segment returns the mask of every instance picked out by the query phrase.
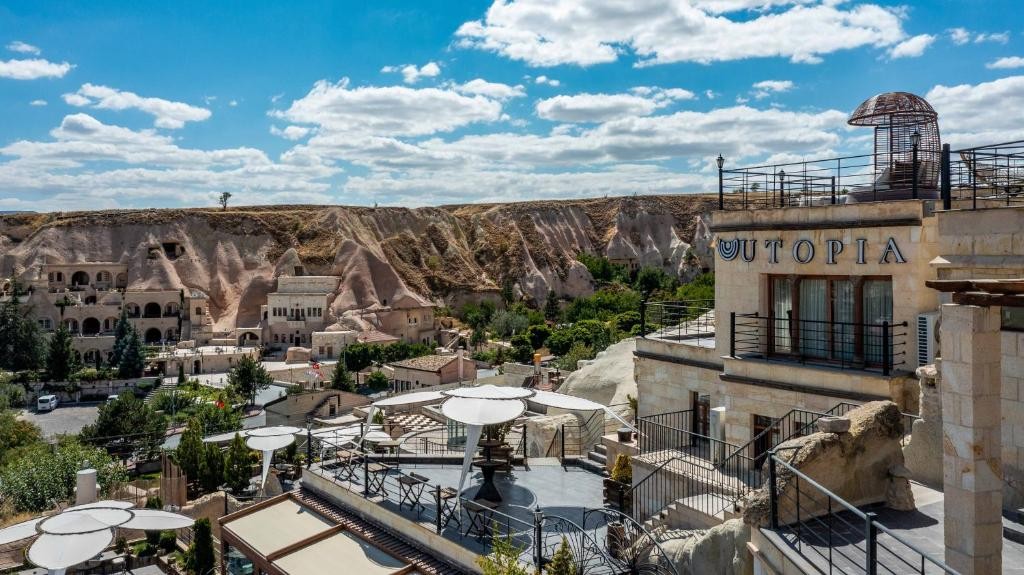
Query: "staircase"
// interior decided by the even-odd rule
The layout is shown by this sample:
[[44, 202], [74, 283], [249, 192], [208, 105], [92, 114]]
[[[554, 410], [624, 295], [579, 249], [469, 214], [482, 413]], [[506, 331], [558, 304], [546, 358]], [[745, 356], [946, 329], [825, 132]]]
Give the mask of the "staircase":
[[601, 475], [607, 477], [608, 475], [606, 464], [607, 460], [607, 449], [605, 445], [601, 443], [597, 443], [592, 450], [587, 453], [586, 459], [579, 460], [579, 465], [584, 468], [590, 471]]
[[[143, 401], [148, 405], [152, 403], [158, 393], [162, 391], [170, 392], [177, 387], [176, 378], [166, 378], [162, 380], [162, 385], [152, 388]], [[174, 381], [168, 381], [169, 379]]]

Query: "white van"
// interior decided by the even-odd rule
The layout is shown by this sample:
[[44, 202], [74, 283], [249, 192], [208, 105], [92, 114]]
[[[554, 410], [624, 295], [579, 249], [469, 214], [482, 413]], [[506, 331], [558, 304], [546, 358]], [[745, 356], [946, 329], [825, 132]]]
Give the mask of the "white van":
[[37, 400], [37, 411], [41, 412], [46, 411], [51, 411], [57, 407], [59, 402], [56, 395], [45, 395], [39, 397]]

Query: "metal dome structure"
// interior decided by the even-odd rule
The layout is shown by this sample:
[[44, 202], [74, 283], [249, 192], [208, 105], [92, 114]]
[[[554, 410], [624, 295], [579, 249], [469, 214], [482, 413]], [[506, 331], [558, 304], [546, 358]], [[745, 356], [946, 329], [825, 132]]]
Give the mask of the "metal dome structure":
[[848, 119], [849, 125], [874, 127], [874, 184], [870, 190], [851, 191], [847, 201], [868, 201], [884, 199], [906, 199], [912, 197], [915, 187], [919, 198], [937, 198], [941, 155], [941, 143], [937, 119], [938, 115], [930, 104], [919, 96], [906, 92], [889, 92], [876, 95], [861, 103]]

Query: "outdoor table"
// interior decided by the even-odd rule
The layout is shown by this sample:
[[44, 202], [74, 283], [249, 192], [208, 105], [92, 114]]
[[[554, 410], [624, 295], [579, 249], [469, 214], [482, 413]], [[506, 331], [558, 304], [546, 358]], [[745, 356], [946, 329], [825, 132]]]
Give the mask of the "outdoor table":
[[501, 495], [494, 483], [494, 474], [497, 469], [506, 465], [506, 462], [499, 461], [492, 459], [492, 452], [494, 449], [502, 446], [503, 442], [495, 439], [491, 440], [480, 440], [479, 445], [484, 449], [485, 460], [474, 461], [472, 465], [480, 469], [483, 476], [483, 481], [473, 500], [484, 500], [495, 503], [500, 503], [502, 499]]
[[421, 475], [414, 473], [407, 475], [403, 475], [398, 479], [400, 490], [400, 509], [407, 503], [410, 507], [410, 511], [420, 507], [420, 512], [426, 509], [420, 500], [422, 494], [429, 482], [429, 479]]
[[384, 483], [388, 473], [392, 468], [392, 466], [380, 463], [369, 463], [366, 468], [369, 476], [367, 486], [368, 493], [378, 493], [388, 497], [389, 493], [385, 487]]
[[493, 514], [498, 505], [497, 503], [486, 500], [480, 501], [465, 501], [463, 506], [469, 519], [469, 526], [465, 535], [476, 535], [476, 540], [480, 541], [485, 538], [489, 538], [492, 536], [491, 523], [493, 519]]
[[454, 521], [460, 531], [462, 526], [461, 517], [457, 507], [458, 497], [459, 493], [456, 489], [449, 487], [439, 490], [439, 507], [438, 512], [440, 519], [440, 525], [443, 530], [450, 522]]
[[379, 448], [388, 450], [388, 453], [394, 454], [401, 445], [402, 441], [391, 439], [393, 440], [380, 441], [376, 442], [376, 446]]

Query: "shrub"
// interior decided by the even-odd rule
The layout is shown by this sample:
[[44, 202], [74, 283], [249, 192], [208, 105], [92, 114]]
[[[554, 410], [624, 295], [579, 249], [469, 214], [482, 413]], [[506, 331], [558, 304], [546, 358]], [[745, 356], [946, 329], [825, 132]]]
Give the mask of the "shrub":
[[623, 484], [630, 485], [632, 484], [632, 473], [630, 457], [624, 454], [619, 454], [616, 458], [615, 463], [611, 472], [610, 477], [613, 480]]
[[37, 512], [50, 509], [54, 501], [67, 499], [73, 494], [76, 474], [86, 463], [98, 471], [98, 481], [106, 493], [115, 490], [128, 479], [124, 467], [110, 457], [104, 449], [83, 445], [73, 438], [66, 438], [52, 451], [48, 445], [38, 444], [22, 452], [7, 464], [0, 473], [0, 498], [11, 504], [19, 512]]
[[[507, 534], [505, 537], [494, 537], [492, 544], [492, 553], [488, 555], [482, 555], [478, 557], [477, 564], [481, 569], [483, 575], [530, 575], [529, 571], [518, 561], [523, 550], [515, 545]], [[494, 532], [498, 531], [500, 527], [495, 526]]]
[[162, 550], [167, 553], [173, 552], [177, 545], [177, 540], [175, 532], [172, 530], [167, 530], [159, 533], [158, 547]]

